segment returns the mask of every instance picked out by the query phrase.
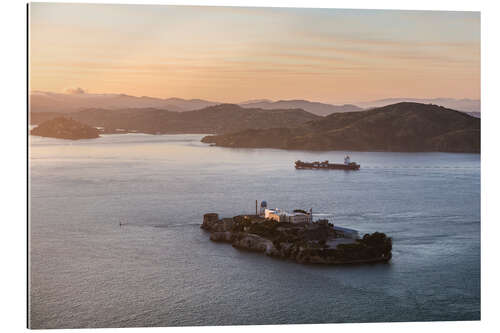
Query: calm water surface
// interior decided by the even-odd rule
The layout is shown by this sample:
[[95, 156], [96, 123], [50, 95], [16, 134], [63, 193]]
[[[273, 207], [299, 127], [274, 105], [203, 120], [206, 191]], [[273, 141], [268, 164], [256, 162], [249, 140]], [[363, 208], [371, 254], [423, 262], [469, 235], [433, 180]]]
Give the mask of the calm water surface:
[[[95, 140], [70, 141], [36, 137], [31, 137], [30, 320], [32, 328], [43, 328], [259, 324], [455, 320], [480, 320], [480, 155], [433, 153], [352, 153], [352, 158], [362, 165], [360, 172], [295, 170], [292, 164], [296, 159], [342, 161], [345, 152], [312, 152], [210, 147], [199, 142], [202, 135], [160, 135], [125, 134], [104, 136]], [[327, 267], [297, 264], [237, 250], [226, 244], [213, 243], [199, 227], [205, 212], [217, 212], [224, 217], [253, 212], [256, 199], [267, 200], [272, 207], [313, 209], [317, 217], [333, 219], [336, 224], [366, 232], [381, 231], [393, 237], [393, 260], [388, 264]]]

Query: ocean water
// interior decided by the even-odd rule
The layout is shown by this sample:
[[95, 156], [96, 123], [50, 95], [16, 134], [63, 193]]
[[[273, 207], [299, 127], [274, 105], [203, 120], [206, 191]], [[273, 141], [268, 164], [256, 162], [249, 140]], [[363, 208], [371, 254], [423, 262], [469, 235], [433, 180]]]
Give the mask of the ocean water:
[[[31, 328], [46, 328], [260, 324], [470, 320], [480, 320], [480, 154], [350, 152], [353, 160], [361, 164], [361, 171], [294, 170], [293, 163], [296, 159], [342, 161], [345, 152], [314, 152], [212, 147], [198, 142], [203, 135], [161, 135], [126, 134], [104, 136], [95, 140], [70, 141], [36, 137], [30, 137], [30, 269], [29, 312]], [[255, 199], [266, 200], [271, 207], [313, 209], [316, 217], [333, 219], [336, 224], [357, 229], [361, 232], [384, 232], [393, 238], [393, 259], [387, 264], [332, 266], [302, 265], [234, 249], [230, 245], [210, 242], [208, 234], [199, 228], [204, 212], [217, 212], [222, 218], [255, 211]]]

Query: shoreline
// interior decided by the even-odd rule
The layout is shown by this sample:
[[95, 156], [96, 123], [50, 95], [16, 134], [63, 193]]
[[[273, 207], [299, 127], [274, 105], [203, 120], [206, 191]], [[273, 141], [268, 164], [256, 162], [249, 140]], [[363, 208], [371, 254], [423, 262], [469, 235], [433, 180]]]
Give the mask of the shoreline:
[[[197, 141], [204, 144], [201, 146], [223, 148], [229, 148], [235, 150], [243, 149], [254, 150], [275, 150], [287, 152], [297, 152], [318, 153], [341, 152], [348, 151], [362, 153], [392, 153], [415, 154], [427, 154], [431, 153], [438, 154], [458, 154], [481, 155], [481, 152], [461, 152], [439, 151], [418, 151], [376, 150], [359, 150], [351, 149], [337, 150], [301, 149], [284, 148], [262, 147], [241, 147], [218, 145], [214, 143], [209, 143], [201, 141]], [[100, 136], [92, 139], [99, 139], [108, 136], [125, 135], [130, 134], [134, 135], [135, 134], [155, 136], [193, 135], [206, 136], [208, 135], [205, 133], [163, 133], [159, 134], [135, 131], [129, 131], [127, 132], [99, 132]], [[29, 135], [38, 137], [65, 140], [70, 141], [87, 140], [85, 139], [67, 139], [50, 136], [45, 136], [33, 134], [28, 131]]]

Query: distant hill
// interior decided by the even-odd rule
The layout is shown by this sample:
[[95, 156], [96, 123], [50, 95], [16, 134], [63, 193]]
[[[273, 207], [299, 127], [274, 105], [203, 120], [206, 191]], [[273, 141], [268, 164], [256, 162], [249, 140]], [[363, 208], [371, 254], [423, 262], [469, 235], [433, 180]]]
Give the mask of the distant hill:
[[384, 99], [367, 102], [361, 102], [356, 104], [366, 109], [371, 108], [380, 107], [397, 103], [404, 102], [412, 102], [426, 104], [433, 104], [444, 107], [459, 111], [468, 112], [475, 112], [479, 113], [481, 109], [481, 104], [480, 100], [468, 99], [439, 98], [428, 99], [407, 98], [391, 98], [387, 99]]
[[310, 150], [386, 151], [416, 152], [422, 151], [462, 152], [480, 153], [480, 120], [461, 112], [434, 105], [403, 102], [365, 111], [344, 113], [335, 113], [321, 119], [311, 121], [297, 128], [248, 129], [237, 133], [204, 137], [202, 141], [206, 143], [214, 143], [219, 146], [232, 147], [271, 148]]
[[[199, 110], [211, 106], [219, 105], [224, 103], [199, 99], [165, 98], [157, 98], [145, 96], [140, 97], [123, 94], [97, 94], [87, 93], [83, 91], [79, 93], [59, 93], [39, 91], [33, 91], [29, 93], [31, 113], [46, 112], [69, 113], [76, 112], [86, 109], [112, 109], [152, 108], [180, 112]], [[304, 100], [285, 100], [273, 101], [266, 99], [256, 99], [242, 102], [237, 104], [244, 108], [277, 109], [301, 109], [317, 115], [324, 116], [339, 112], [350, 112], [384, 106], [401, 102], [413, 102], [427, 104], [434, 104], [461, 111], [480, 117], [480, 100], [443, 98], [427, 99], [403, 98], [390, 98], [366, 102], [361, 102], [356, 105], [349, 104], [339, 105], [329, 104]]]
[[271, 103], [274, 101], [267, 99], [252, 99], [254, 100], [249, 100], [242, 102], [239, 103], [240, 106], [243, 106], [255, 103]]
[[[107, 94], [75, 93], [71, 94], [65, 93], [58, 93], [38, 91], [34, 91], [30, 93], [30, 105], [32, 113], [41, 112], [71, 113], [91, 108], [96, 109], [110, 109], [153, 108], [179, 112], [192, 111], [201, 109], [211, 106], [222, 104], [222, 103], [197, 99], [167, 98], [164, 99], [144, 96], [139, 97], [123, 94]], [[257, 99], [240, 103], [239, 105], [245, 108], [258, 108], [267, 110], [274, 109], [302, 109], [306, 111], [317, 115], [324, 116], [336, 112], [346, 112], [363, 110], [355, 105], [334, 105], [308, 101], [304, 100], [290, 100], [272, 101], [264, 99]]]
[[[300, 109], [288, 110], [268, 110], [243, 108], [234, 104], [222, 104], [193, 111], [177, 112], [151, 108], [144, 108], [140, 109], [134, 108], [114, 110], [104, 109], [92, 109], [71, 113], [72, 118], [93, 127], [102, 127], [105, 133], [126, 132], [139, 132], [153, 134], [198, 133], [229, 133], [251, 128], [298, 127], [312, 120], [320, 119], [320, 117]], [[38, 116], [32, 112], [32, 118], [44, 118], [45, 116]], [[53, 118], [59, 114], [50, 114]]]
[[34, 91], [30, 93], [30, 105], [32, 113], [39, 112], [55, 112], [66, 113], [75, 112], [90, 108], [118, 109], [129, 108], [155, 108], [181, 112], [199, 109], [209, 106], [215, 105], [220, 103], [196, 99], [187, 100], [179, 98], [169, 98], [165, 99], [149, 97], [144, 96], [140, 97], [122, 94], [98, 94], [82, 93], [74, 94]]
[[354, 105], [347, 104], [343, 105], [335, 105], [316, 102], [312, 102], [305, 100], [282, 100], [273, 102], [268, 100], [258, 100], [254, 101], [249, 101], [241, 103], [239, 105], [246, 108], [276, 109], [302, 109], [306, 111], [317, 115], [324, 116], [334, 113], [341, 112], [346, 112], [359, 111], [363, 109], [359, 107]]
[[31, 134], [36, 136], [49, 137], [63, 139], [69, 139], [73, 140], [84, 139], [99, 138], [99, 133], [97, 129], [81, 123], [72, 119], [64, 117], [58, 117], [43, 122], [31, 131]]
[[30, 115], [29, 123], [32, 125], [36, 125], [48, 120], [63, 116], [65, 115], [63, 113], [55, 112], [31, 112]]

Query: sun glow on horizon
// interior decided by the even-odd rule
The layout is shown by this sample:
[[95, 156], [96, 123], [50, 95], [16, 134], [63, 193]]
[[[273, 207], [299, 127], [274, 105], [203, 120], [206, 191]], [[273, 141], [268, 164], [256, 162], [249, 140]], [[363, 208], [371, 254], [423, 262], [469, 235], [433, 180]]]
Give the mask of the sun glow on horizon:
[[[32, 3], [30, 7], [30, 90], [78, 93], [122, 93], [137, 96], [194, 98], [235, 103], [251, 99], [304, 99], [340, 104], [394, 97], [434, 98], [439, 97], [480, 99], [480, 16], [477, 12], [403, 11], [272, 8], [214, 7], [151, 5], [127, 5]], [[69, 91], [78, 87], [83, 90]]]

